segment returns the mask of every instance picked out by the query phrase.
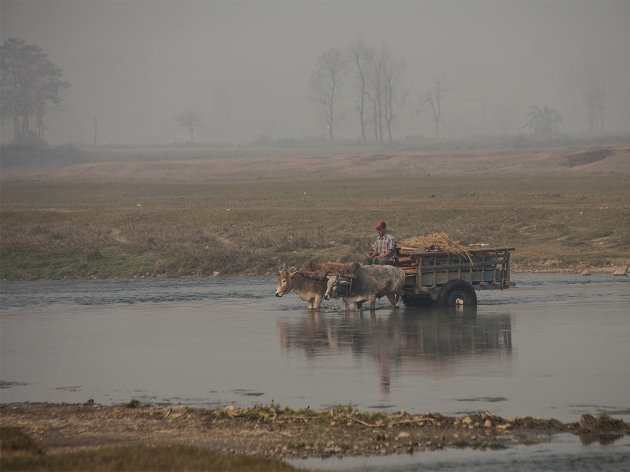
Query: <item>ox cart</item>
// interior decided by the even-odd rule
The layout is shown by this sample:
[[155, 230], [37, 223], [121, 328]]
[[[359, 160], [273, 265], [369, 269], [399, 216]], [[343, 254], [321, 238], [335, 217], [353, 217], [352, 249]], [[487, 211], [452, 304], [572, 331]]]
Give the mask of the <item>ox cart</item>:
[[[477, 305], [476, 290], [505, 289], [515, 285], [510, 279], [510, 255], [514, 248], [482, 249], [473, 249], [457, 252], [443, 250], [429, 251], [403, 247], [397, 249], [397, 258], [394, 265], [404, 272], [404, 283], [402, 293], [402, 299], [405, 304], [410, 306], [431, 304], [448, 305]], [[350, 273], [351, 269], [349, 265], [342, 270], [346, 272], [333, 272], [325, 270], [313, 270], [301, 269], [297, 272], [303, 277], [319, 281], [325, 287], [331, 276], [335, 275], [335, 284], [339, 285], [340, 297], [351, 292], [355, 283], [356, 274]]]
[[406, 305], [419, 305], [436, 303], [442, 305], [477, 305], [476, 290], [498, 289], [503, 290], [515, 285], [510, 279], [510, 254], [515, 248], [481, 249], [469, 249], [466, 254], [456, 254], [444, 251], [430, 252], [401, 248], [398, 252], [397, 264], [405, 273], [405, 279], [403, 300]]

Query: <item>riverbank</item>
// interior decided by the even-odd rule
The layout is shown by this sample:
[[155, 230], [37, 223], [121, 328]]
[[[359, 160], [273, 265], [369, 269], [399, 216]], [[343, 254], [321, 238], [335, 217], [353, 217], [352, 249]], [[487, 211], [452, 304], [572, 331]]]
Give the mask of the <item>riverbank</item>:
[[[66, 258], [37, 258], [32, 256], [8, 254], [0, 262], [0, 281], [71, 280], [89, 280], [196, 277], [211, 277], [226, 276], [237, 277], [260, 276], [276, 276], [281, 269], [285, 267], [295, 270], [306, 260], [351, 262], [364, 260], [350, 255], [339, 257], [330, 254], [326, 257], [321, 255], [321, 251], [308, 252], [302, 249], [302, 256], [295, 256], [299, 252], [260, 256], [265, 260], [259, 263], [253, 254], [244, 257], [238, 256], [231, 260], [224, 258], [211, 264], [210, 268], [199, 268], [198, 263], [185, 260], [174, 260], [165, 265], [161, 256], [154, 256], [157, 260], [153, 261], [144, 257], [134, 257], [125, 252], [106, 261], [80, 258], [73, 255]], [[525, 247], [516, 249], [512, 254], [511, 273], [551, 273], [580, 274], [586, 276], [597, 274], [629, 275], [630, 257], [602, 257], [594, 256], [576, 261], [568, 261], [562, 256], [556, 253], [556, 258], [544, 259], [540, 255], [538, 259], [519, 258], [519, 252], [530, 250]], [[247, 260], [252, 266], [242, 267]], [[75, 252], [81, 250], [75, 247]]]
[[309, 409], [293, 410], [276, 405], [245, 408], [196, 409], [183, 406], [147, 406], [133, 400], [127, 404], [106, 406], [89, 401], [83, 404], [5, 404], [0, 406], [0, 425], [3, 429], [2, 450], [3, 470], [18, 470], [5, 467], [16, 457], [38, 456], [134, 445], [152, 446], [189, 447], [224, 456], [250, 457], [270, 459], [414, 454], [429, 450], [453, 448], [495, 449], [547, 441], [551, 435], [563, 432], [578, 435], [584, 443], [598, 441], [605, 444], [630, 433], [630, 424], [602, 413], [598, 418], [584, 414], [578, 422], [562, 423], [556, 420], [530, 417], [501, 418], [487, 411], [460, 416], [445, 416], [438, 413], [419, 414], [402, 411], [394, 413], [364, 413], [350, 407], [338, 407], [330, 410], [314, 411]]
[[550, 260], [520, 263], [515, 263], [511, 265], [512, 273], [551, 273], [580, 274], [585, 276], [597, 274], [624, 275], [628, 274], [628, 268], [630, 265], [630, 259], [626, 258], [614, 258], [603, 263], [600, 261], [597, 265], [593, 265], [593, 261], [586, 260], [571, 264], [564, 264], [557, 260], [550, 259]]
[[342, 155], [237, 157], [187, 161], [153, 161], [82, 164], [36, 174], [3, 179], [0, 186], [2, 209], [0, 213], [0, 280], [89, 279], [160, 277], [272, 275], [283, 265], [299, 267], [305, 260], [350, 262], [363, 260], [375, 237], [373, 222], [386, 219], [390, 232], [399, 240], [441, 231], [465, 247], [514, 247], [511, 269], [515, 272], [613, 272], [630, 264], [630, 193], [628, 184], [630, 147], [610, 147], [596, 152], [589, 148], [567, 148], [441, 152], [402, 152]]

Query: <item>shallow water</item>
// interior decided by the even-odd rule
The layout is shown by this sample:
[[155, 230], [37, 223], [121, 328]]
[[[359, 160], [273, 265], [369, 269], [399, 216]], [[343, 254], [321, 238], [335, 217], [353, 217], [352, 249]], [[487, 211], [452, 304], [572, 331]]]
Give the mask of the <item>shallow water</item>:
[[619, 440], [612, 444], [602, 445], [598, 443], [582, 444], [574, 435], [562, 434], [555, 437], [551, 442], [529, 446], [520, 445], [502, 450], [486, 451], [467, 449], [453, 449], [433, 451], [427, 451], [413, 455], [365, 457], [294, 460], [286, 461], [295, 466], [312, 469], [371, 472], [381, 471], [412, 472], [463, 471], [470, 472], [527, 472], [538, 471], [561, 472], [588, 472], [593, 471], [620, 472], [629, 470], [630, 458], [630, 439], [626, 438]]
[[105, 404], [126, 402], [133, 398], [145, 402], [209, 407], [276, 403], [283, 406], [320, 408], [350, 404], [364, 410], [439, 412], [448, 415], [483, 410], [505, 417], [526, 415], [558, 418], [562, 422], [577, 421], [581, 414], [606, 412], [629, 421], [630, 415], [630, 280], [626, 277], [541, 274], [514, 274], [515, 289], [478, 292], [479, 304], [476, 310], [410, 308], [392, 309], [385, 298], [377, 304], [376, 312], [345, 312], [340, 302], [330, 302], [317, 312], [307, 312], [305, 304], [293, 294], [280, 298], [274, 297], [276, 278], [149, 279], [96, 281], [11, 282], [0, 283], [0, 401], [84, 402], [90, 398]]

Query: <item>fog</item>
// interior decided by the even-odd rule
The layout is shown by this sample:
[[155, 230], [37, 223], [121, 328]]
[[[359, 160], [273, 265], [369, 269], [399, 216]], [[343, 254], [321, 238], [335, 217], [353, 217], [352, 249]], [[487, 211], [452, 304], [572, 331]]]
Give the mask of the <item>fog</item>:
[[[308, 82], [319, 54], [330, 48], [342, 48], [356, 37], [375, 47], [383, 45], [407, 63], [402, 81], [409, 94], [394, 131], [395, 140], [411, 135], [433, 136], [433, 125], [428, 116], [418, 113], [420, 99], [432, 86], [434, 76], [440, 76], [450, 91], [443, 97], [443, 137], [529, 133], [524, 127], [530, 107], [547, 105], [562, 113], [564, 133], [584, 133], [588, 128], [583, 97], [586, 78], [591, 76], [606, 88], [605, 132], [630, 132], [630, 1], [530, 1], [462, 2], [334, 1], [116, 1], [94, 0], [56, 1], [1, 0], [1, 40], [14, 36], [44, 49], [52, 62], [60, 66], [71, 87], [62, 92], [63, 104], [47, 113], [45, 139], [52, 144], [92, 144], [96, 117], [99, 144], [157, 144], [186, 142], [190, 137], [174, 118], [185, 111], [195, 111], [203, 118], [195, 140], [212, 143], [244, 144], [263, 137], [271, 139], [301, 139], [326, 135], [325, 126], [308, 94]], [[339, 138], [358, 139], [359, 133], [352, 102], [345, 100], [345, 119], [338, 131]], [[2, 143], [12, 140], [11, 119], [2, 128]]]

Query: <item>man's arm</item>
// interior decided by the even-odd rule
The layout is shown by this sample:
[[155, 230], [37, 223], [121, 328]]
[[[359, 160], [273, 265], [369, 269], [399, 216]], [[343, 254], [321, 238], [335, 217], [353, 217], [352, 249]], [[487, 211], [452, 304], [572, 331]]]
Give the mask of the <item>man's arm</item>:
[[393, 253], [392, 249], [388, 250], [384, 253], [381, 255], [376, 257], [377, 260], [380, 260], [387, 257]]

